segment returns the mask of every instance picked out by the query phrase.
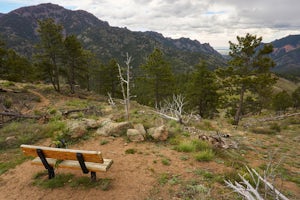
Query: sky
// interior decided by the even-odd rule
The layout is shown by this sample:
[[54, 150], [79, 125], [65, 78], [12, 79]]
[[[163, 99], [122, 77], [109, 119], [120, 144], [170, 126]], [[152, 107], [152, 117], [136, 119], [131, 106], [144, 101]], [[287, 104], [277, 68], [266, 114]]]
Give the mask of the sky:
[[125, 27], [133, 31], [155, 31], [161, 33], [166, 37], [177, 38], [184, 37], [197, 40], [202, 43], [208, 43], [216, 49], [225, 48], [229, 47], [229, 41], [236, 43], [236, 36], [244, 36], [248, 33], [263, 37], [263, 42], [269, 42], [289, 35], [300, 34], [300, 0], [44, 0], [0, 0], [0, 13], [7, 13], [20, 7], [26, 6], [37, 5], [41, 3], [50, 3], [57, 4], [71, 10], [84, 10], [90, 12], [100, 19], [107, 22], [112, 26]]

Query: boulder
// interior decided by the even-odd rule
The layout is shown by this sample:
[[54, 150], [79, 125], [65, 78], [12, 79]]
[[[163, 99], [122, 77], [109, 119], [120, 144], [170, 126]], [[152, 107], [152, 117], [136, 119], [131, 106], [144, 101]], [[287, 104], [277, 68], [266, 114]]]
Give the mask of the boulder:
[[112, 121], [105, 123], [103, 127], [97, 129], [96, 133], [103, 136], [120, 136], [126, 133], [127, 131], [127, 129], [133, 128], [132, 124], [129, 122], [119, 122], [121, 123], [111, 122]]
[[134, 129], [138, 130], [141, 135], [143, 135], [144, 138], [146, 138], [146, 131], [143, 125], [144, 124], [135, 124], [134, 127]]
[[89, 119], [85, 118], [83, 120], [85, 123], [87, 127], [87, 129], [95, 129], [99, 127], [100, 125], [100, 123], [97, 123], [99, 122], [93, 119]]
[[167, 140], [168, 136], [168, 134], [169, 134], [167, 129], [166, 126], [162, 125], [164, 126], [156, 127], [154, 127], [147, 130], [149, 135], [155, 139], [155, 140], [159, 141], [163, 141]]
[[67, 129], [68, 129], [71, 136], [71, 138], [78, 138], [82, 137], [86, 134], [88, 133], [87, 126], [85, 122], [83, 121], [79, 121], [73, 120], [75, 121], [68, 121], [67, 124]]
[[7, 137], [6, 137], [5, 141], [8, 145], [12, 145], [12, 144], [16, 143], [17, 139], [16, 136], [9, 136]]
[[139, 130], [135, 129], [128, 129], [127, 132], [127, 136], [129, 140], [135, 142], [140, 142], [145, 140], [143, 139], [145, 139], [143, 135]]

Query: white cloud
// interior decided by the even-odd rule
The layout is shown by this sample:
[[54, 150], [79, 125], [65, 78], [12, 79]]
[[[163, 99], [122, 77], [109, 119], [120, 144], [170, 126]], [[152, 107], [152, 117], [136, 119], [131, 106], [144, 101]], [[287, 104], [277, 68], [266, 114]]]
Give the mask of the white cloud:
[[[199, 40], [202, 43], [207, 42], [214, 46], [224, 46], [228, 47], [228, 40], [234, 41], [237, 35], [245, 35], [247, 32], [261, 36], [268, 42], [290, 34], [300, 34], [300, 14], [299, 10], [300, 4], [300, 0], [253, 0], [249, 1], [237, 0], [159, 0], [63, 0], [52, 0], [51, 2], [68, 8], [85, 10], [92, 13], [100, 19], [109, 22], [112, 26], [126, 27], [132, 30], [151, 30], [159, 32], [168, 37], [188, 37]], [[6, 0], [4, 1], [0, 0], [0, 8], [3, 2], [8, 2], [21, 3], [22, 5], [35, 5], [41, 3], [46, 3], [50, 0]]]

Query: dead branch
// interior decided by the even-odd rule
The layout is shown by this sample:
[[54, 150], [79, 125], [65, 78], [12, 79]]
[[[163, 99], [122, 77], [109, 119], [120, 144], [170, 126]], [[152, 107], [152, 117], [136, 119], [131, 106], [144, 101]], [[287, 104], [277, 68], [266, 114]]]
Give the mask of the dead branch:
[[116, 105], [110, 93], [109, 92], [107, 93], [109, 98], [108, 99], [108, 103], [113, 107], [117, 106]]
[[261, 180], [263, 183], [276, 194], [276, 199], [281, 198], [279, 199], [286, 200], [290, 200], [286, 197], [273, 186], [266, 178], [262, 178], [257, 172], [255, 169], [249, 169], [246, 165], [246, 168], [252, 179], [255, 185], [253, 186], [251, 185], [249, 181], [244, 178], [246, 176], [240, 176], [242, 175], [238, 174], [242, 181], [239, 183], [235, 181], [233, 184], [230, 180], [224, 180], [227, 186], [233, 189], [235, 191], [234, 192], [238, 193], [248, 200], [264, 200], [259, 193], [259, 185]]
[[34, 116], [24, 115], [20, 113], [8, 112], [0, 112], [0, 114], [1, 116], [12, 117], [16, 119], [17, 118], [23, 118], [34, 119], [38, 119], [42, 117], [40, 116]]
[[158, 107], [157, 109], [159, 110], [155, 112], [159, 114], [164, 118], [171, 119], [177, 121], [182, 124], [184, 123], [183, 121], [184, 107], [187, 102], [185, 101], [185, 97], [180, 94], [178, 95], [173, 95], [173, 98], [170, 100], [164, 100], [163, 106], [162, 104], [159, 109]]
[[272, 121], [274, 121], [283, 120], [289, 117], [291, 117], [295, 116], [300, 115], [300, 113], [295, 113], [291, 114], [287, 114], [274, 117], [261, 119], [257, 121], [263, 122]]

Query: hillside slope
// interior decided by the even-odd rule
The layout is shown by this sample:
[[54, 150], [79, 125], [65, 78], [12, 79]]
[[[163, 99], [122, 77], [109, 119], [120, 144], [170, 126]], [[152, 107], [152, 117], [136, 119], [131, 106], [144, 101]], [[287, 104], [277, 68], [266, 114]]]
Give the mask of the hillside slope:
[[276, 63], [276, 67], [274, 69], [275, 73], [276, 72], [287, 74], [291, 74], [300, 76], [300, 35], [289, 35], [289, 36], [270, 42], [274, 45], [274, 50], [271, 56], [273, 56], [272, 57]]

